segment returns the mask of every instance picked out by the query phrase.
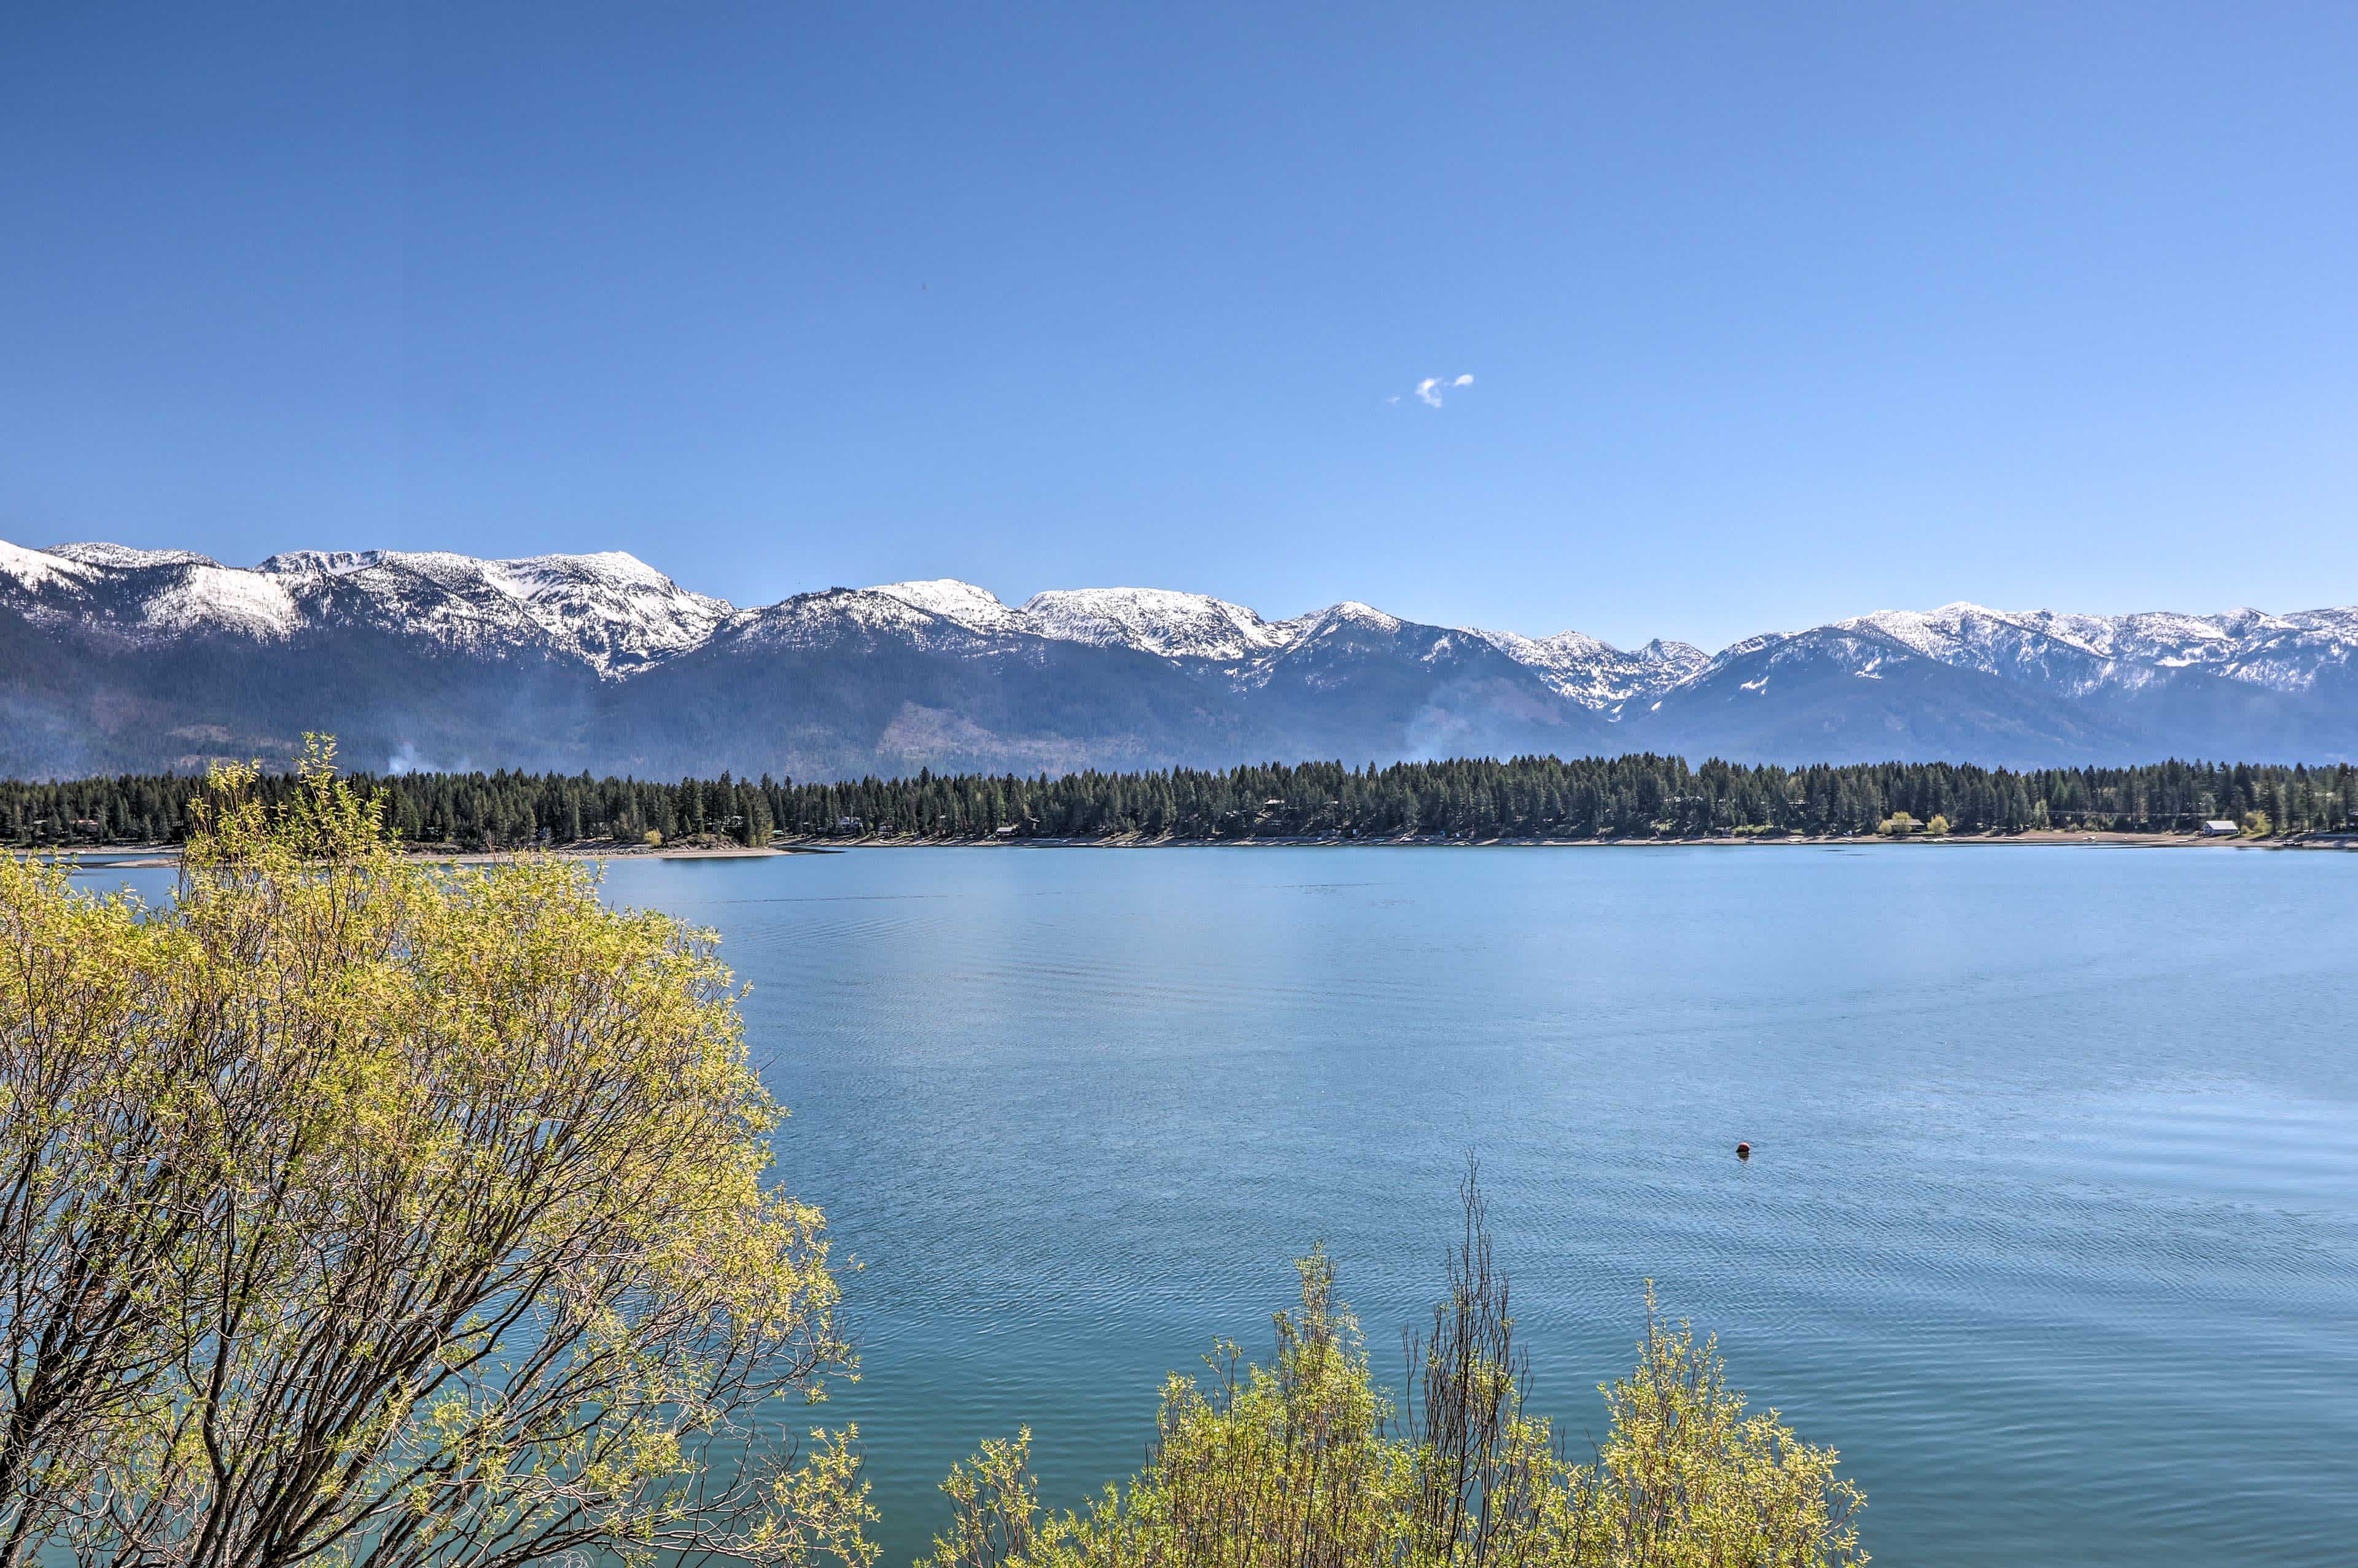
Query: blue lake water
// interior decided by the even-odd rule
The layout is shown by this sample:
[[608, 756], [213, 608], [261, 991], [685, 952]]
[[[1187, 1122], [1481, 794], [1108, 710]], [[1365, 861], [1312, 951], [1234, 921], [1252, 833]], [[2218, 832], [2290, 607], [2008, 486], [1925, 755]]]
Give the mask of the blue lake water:
[[794, 1117], [777, 1142], [783, 1179], [824, 1207], [865, 1270], [849, 1281], [866, 1375], [817, 1414], [862, 1425], [890, 1563], [908, 1563], [943, 1516], [935, 1484], [981, 1439], [1029, 1424], [1048, 1496], [1067, 1502], [1139, 1462], [1161, 1379], [1225, 1335], [1263, 1351], [1296, 1255], [1323, 1239], [1384, 1368], [1436, 1290], [1464, 1160], [1477, 1154], [1543, 1408], [1575, 1436], [1602, 1434], [1596, 1383], [1627, 1368], [1650, 1276], [1668, 1311], [1718, 1332], [1735, 1381], [1843, 1457], [1869, 1497], [1865, 1543], [1888, 1563], [2349, 1563], [2358, 1545], [2358, 859], [2321, 854], [2005, 847], [1849, 849], [882, 850], [738, 861], [629, 861], [611, 869], [610, 895], [716, 927], [743, 979], [753, 1053]]

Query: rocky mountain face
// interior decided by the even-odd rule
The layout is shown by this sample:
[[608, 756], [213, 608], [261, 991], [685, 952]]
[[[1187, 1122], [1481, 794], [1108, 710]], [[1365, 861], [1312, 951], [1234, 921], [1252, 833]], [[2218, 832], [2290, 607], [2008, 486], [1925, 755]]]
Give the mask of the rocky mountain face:
[[1243, 760], [1649, 751], [1785, 762], [1954, 759], [2012, 766], [2136, 761], [2175, 755], [2325, 762], [2358, 757], [2358, 609], [2100, 617], [1952, 605], [1929, 612], [1884, 611], [1804, 631], [1752, 637], [1715, 654], [1665, 640], [1626, 651], [1570, 630], [1549, 637], [1412, 623], [1354, 601], [1280, 622], [1208, 596], [1147, 589], [1054, 589], [1015, 606], [955, 579], [821, 590], [750, 610], [692, 592], [625, 553], [492, 561], [444, 553], [296, 551], [240, 569], [187, 553], [83, 543], [37, 550], [0, 542], [0, 773], [32, 776], [200, 766], [220, 756], [285, 760], [308, 729], [337, 733], [353, 766], [581, 769], [661, 776], [729, 770], [812, 777], [938, 770], [1226, 765]]

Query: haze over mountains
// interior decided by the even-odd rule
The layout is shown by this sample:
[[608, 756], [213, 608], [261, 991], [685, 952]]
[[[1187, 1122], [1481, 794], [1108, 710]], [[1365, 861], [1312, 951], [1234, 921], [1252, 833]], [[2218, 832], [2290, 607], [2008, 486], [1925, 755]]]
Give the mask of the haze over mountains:
[[2358, 758], [2358, 609], [2101, 617], [1952, 605], [1926, 613], [1890, 611], [1746, 640], [1715, 654], [1661, 639], [1628, 652], [1572, 631], [1547, 636], [1418, 624], [1353, 601], [1279, 622], [1209, 596], [1146, 589], [1053, 590], [1015, 607], [955, 579], [827, 589], [751, 609], [692, 592], [621, 552], [496, 562], [444, 553], [296, 551], [240, 569], [187, 552], [78, 543], [38, 551], [0, 542], [0, 773], [26, 777], [197, 767], [222, 756], [284, 761], [306, 729], [333, 731], [353, 767], [530, 768], [660, 775], [771, 773], [806, 778], [975, 769], [1030, 772], [1329, 758], [1356, 762], [1450, 755], [1653, 752], [1783, 762], [1951, 759], [2017, 766], [2157, 760], [2169, 755], [2327, 762]]

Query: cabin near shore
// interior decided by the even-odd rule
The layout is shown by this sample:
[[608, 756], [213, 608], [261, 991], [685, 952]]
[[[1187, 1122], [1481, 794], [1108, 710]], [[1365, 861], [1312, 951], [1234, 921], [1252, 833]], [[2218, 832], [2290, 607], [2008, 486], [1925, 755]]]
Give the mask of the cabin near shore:
[[2230, 837], [2237, 835], [2240, 831], [2239, 826], [2232, 821], [2221, 819], [2211, 819], [2201, 822], [2201, 830], [2203, 835], [2209, 837]]

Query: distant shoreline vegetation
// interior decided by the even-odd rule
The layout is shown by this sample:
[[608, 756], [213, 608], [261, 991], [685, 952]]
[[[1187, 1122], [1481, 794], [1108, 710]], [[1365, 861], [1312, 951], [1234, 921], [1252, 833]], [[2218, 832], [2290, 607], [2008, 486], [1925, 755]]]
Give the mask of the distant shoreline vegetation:
[[[2250, 838], [2350, 830], [2358, 803], [2358, 767], [2168, 762], [2139, 766], [2017, 771], [1948, 763], [1821, 765], [1791, 769], [1636, 754], [1618, 758], [1462, 760], [1355, 768], [1337, 762], [1040, 776], [933, 773], [821, 784], [721, 776], [673, 783], [517, 772], [354, 776], [384, 797], [386, 821], [409, 845], [471, 851], [590, 845], [768, 845], [775, 841], [1162, 840], [1210, 843], [1301, 838], [1379, 841], [1421, 838], [1670, 839], [1926, 834], [2006, 835], [2049, 830], [2193, 834], [2220, 822]], [[157, 773], [50, 783], [0, 781], [0, 842], [20, 848], [175, 844], [184, 840], [202, 777]], [[295, 791], [292, 774], [256, 780], [266, 799]]]

